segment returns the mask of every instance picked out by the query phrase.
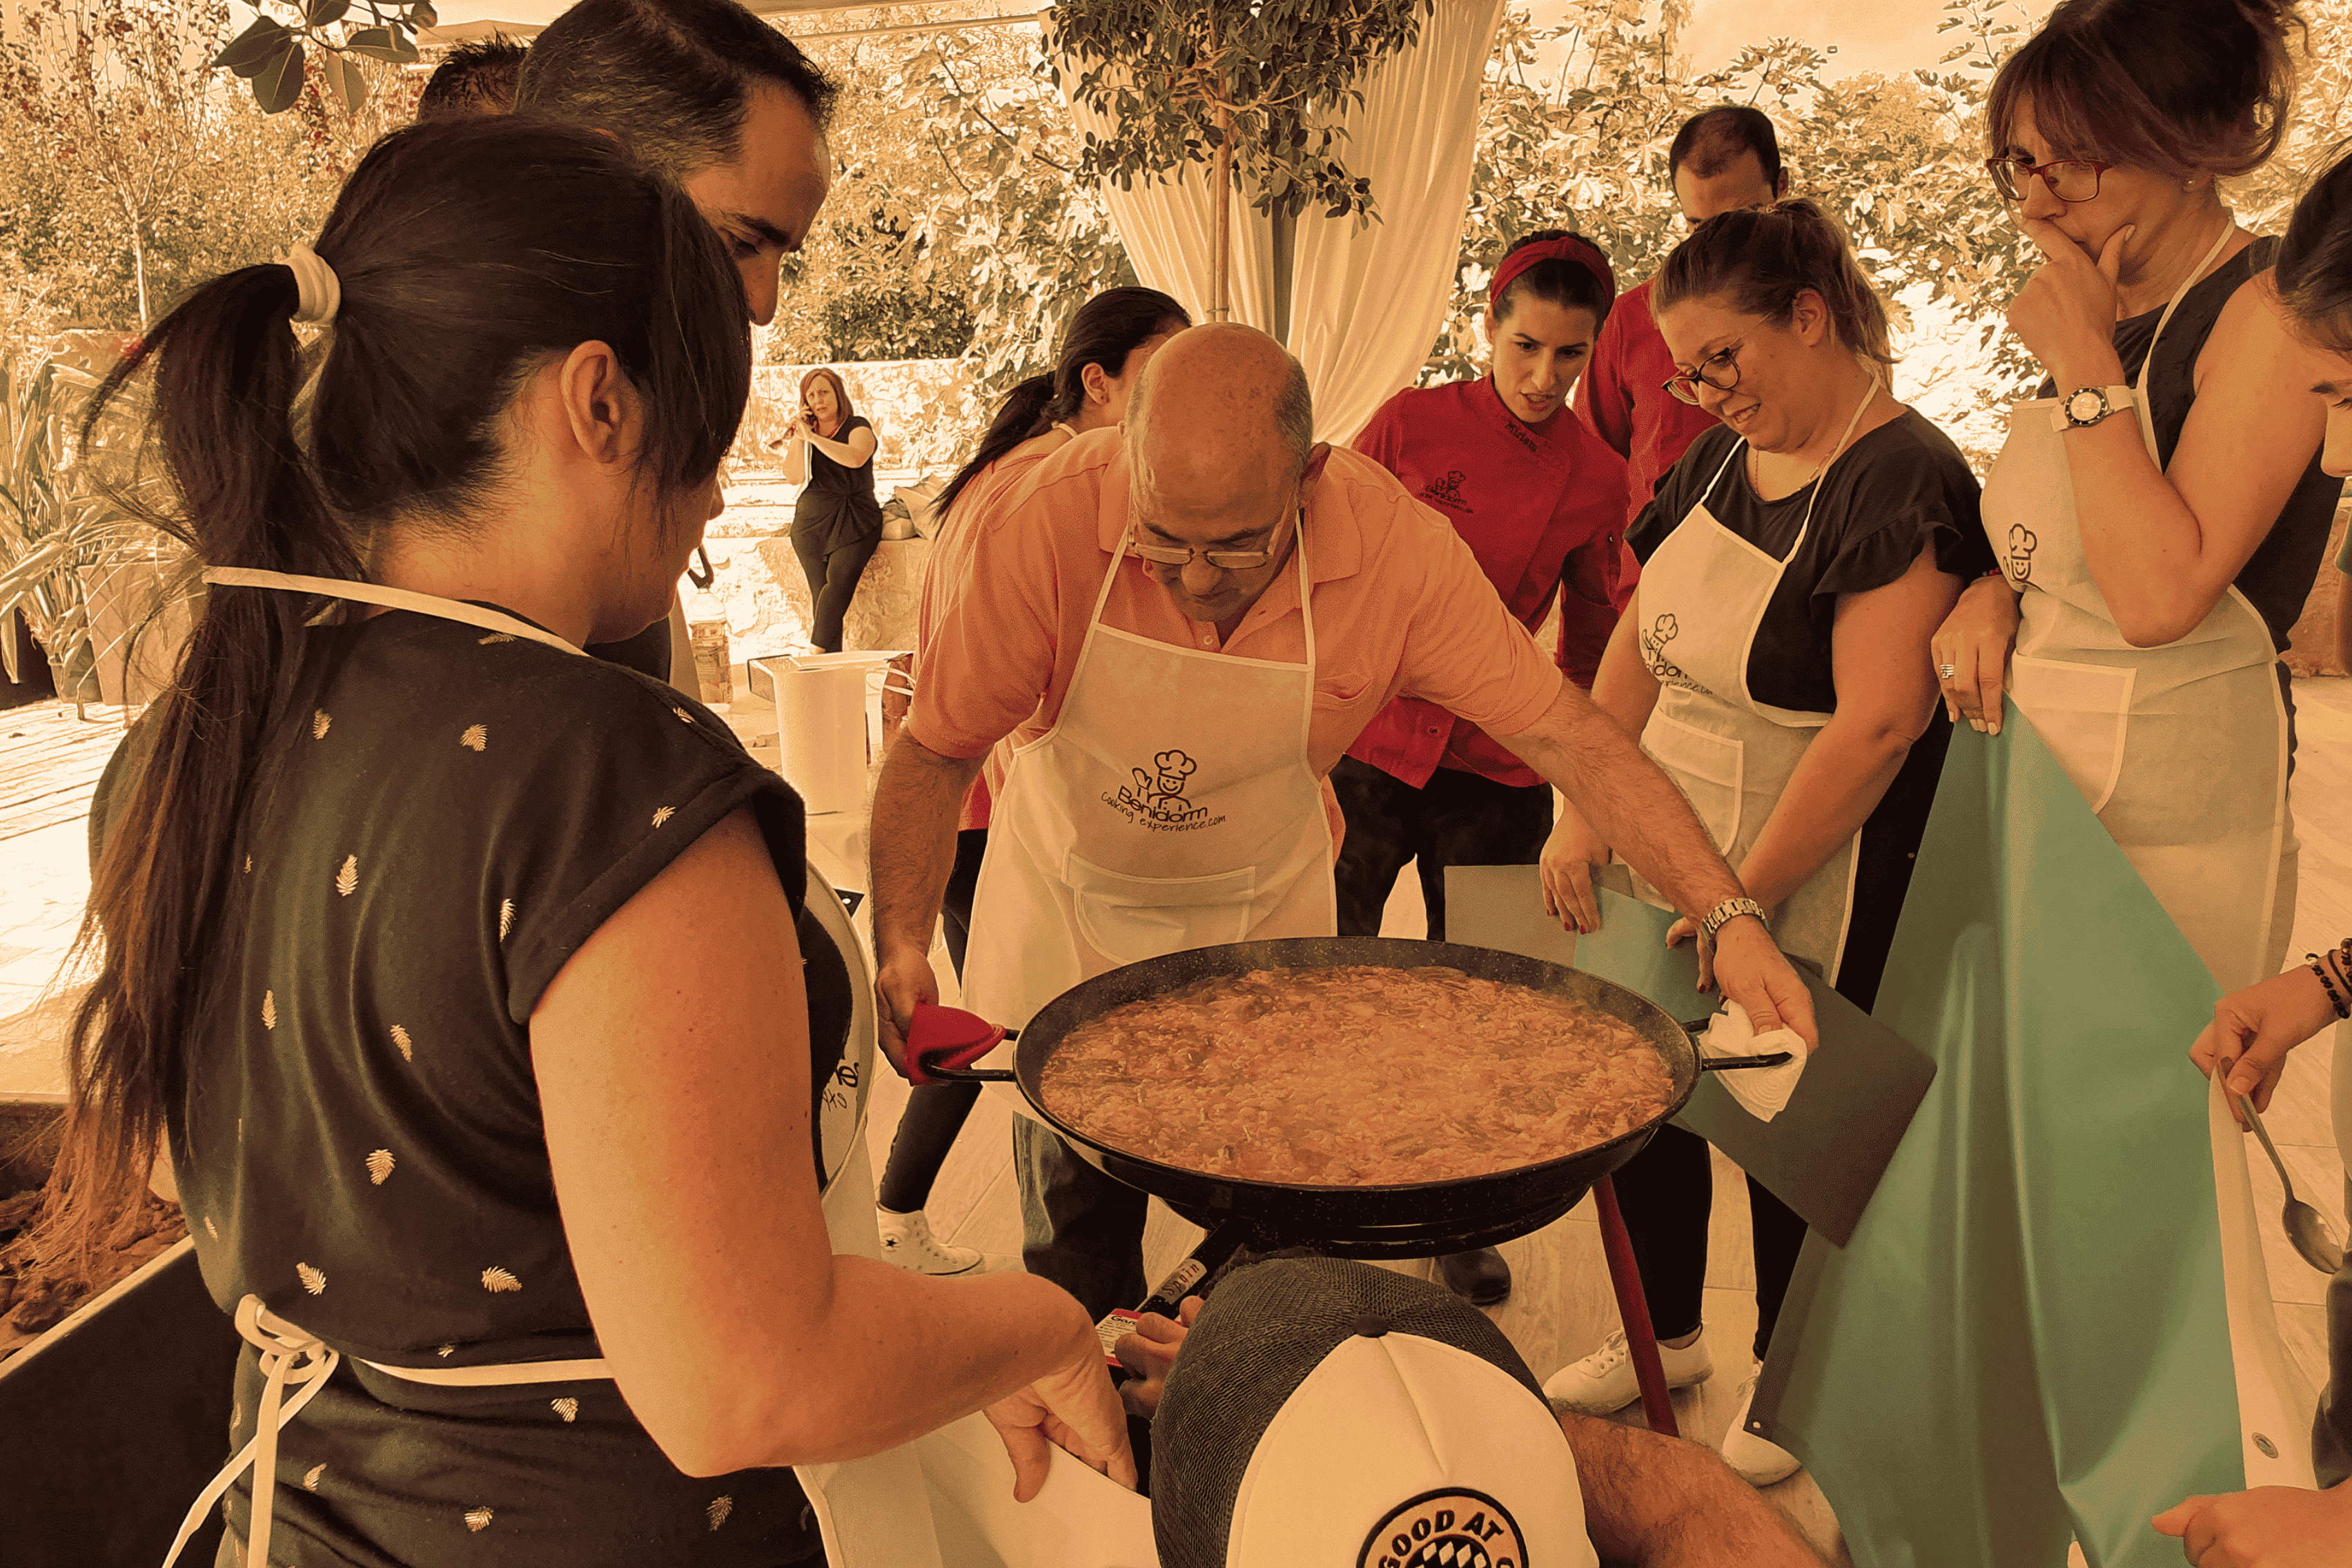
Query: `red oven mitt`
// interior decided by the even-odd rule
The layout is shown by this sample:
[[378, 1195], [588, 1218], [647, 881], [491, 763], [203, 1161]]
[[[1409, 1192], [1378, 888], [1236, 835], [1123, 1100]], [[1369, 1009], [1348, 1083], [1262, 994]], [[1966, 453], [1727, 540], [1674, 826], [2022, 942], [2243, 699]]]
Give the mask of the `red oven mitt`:
[[960, 1069], [972, 1065], [1012, 1034], [969, 1011], [918, 1002], [907, 1032], [906, 1075], [910, 1083], [922, 1087], [944, 1081], [924, 1069], [932, 1064]]

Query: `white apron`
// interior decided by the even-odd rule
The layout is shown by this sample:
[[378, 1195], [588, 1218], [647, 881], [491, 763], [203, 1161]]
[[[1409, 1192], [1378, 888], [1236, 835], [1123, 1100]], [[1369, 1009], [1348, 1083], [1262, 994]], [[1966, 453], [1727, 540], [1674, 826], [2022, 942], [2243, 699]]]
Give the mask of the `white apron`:
[[[2084, 557], [2064, 436], [2050, 425], [2058, 399], [2032, 399], [2012, 406], [2006, 442], [1982, 491], [1982, 513], [1988, 535], [2020, 600], [2021, 622], [2008, 681], [2010, 694], [2227, 994], [2278, 973], [2293, 921], [2295, 855], [2286, 795], [2287, 720], [2275, 672], [2276, 649], [2262, 616], [2234, 584], [2188, 637], [2156, 648], [2133, 647], [2122, 637]], [[2231, 237], [2228, 229], [2166, 307], [2144, 363], [2135, 405], [2152, 462], [2159, 459], [2147, 392], [2158, 342], [2173, 311]]]
[[[1742, 441], [1725, 458], [1705, 491], [1644, 566], [1634, 603], [1643, 621], [1637, 639], [1644, 663], [1660, 683], [1659, 698], [1641, 738], [1642, 747], [1681, 787], [1726, 861], [1737, 868], [1756, 843], [1810, 743], [1832, 715], [1781, 709], [1758, 700], [1748, 690], [1748, 669], [1759, 628], [1787, 564], [1720, 524], [1706, 503], [1748, 443]], [[1850, 839], [1772, 914], [1774, 941], [1790, 957], [1805, 960], [1834, 984], [1852, 916], [1857, 859], [1855, 840]], [[1853, 411], [1835, 449], [1812, 479], [1804, 519], [1786, 559], [1793, 560], [1805, 541], [1822, 481], [1881, 388], [1874, 372], [1870, 391]], [[1653, 885], [1634, 873], [1633, 892], [1658, 908], [1673, 906]]]
[[[2020, 592], [2021, 620], [2008, 691], [2225, 993], [2262, 981], [2279, 972], [2294, 919], [2295, 853], [2286, 794], [2287, 719], [2274, 668], [2276, 651], [2263, 617], [2234, 584], [2188, 637], [2156, 648], [2133, 647], [2120, 634], [2084, 556], [2064, 435], [2050, 422], [2060, 399], [2032, 399], [2013, 405], [2007, 437], [1982, 494], [1984, 526], [2011, 585]], [[2281, 1343], [2248, 1170], [2247, 1133], [2239, 1130], [2217, 1079], [2209, 1088], [2209, 1129], [2247, 1485], [2312, 1486], [2312, 1392]], [[2144, 358], [2134, 403], [2150, 459], [2161, 466], [2148, 397], [2158, 342], [2178, 306], [2232, 237], [2226, 228], [2167, 304]]]
[[[1308, 756], [1317, 649], [1304, 526], [1296, 549], [1307, 662], [1265, 661], [1175, 647], [1103, 625], [1102, 614], [1132, 532], [1125, 533], [1099, 592], [1056, 724], [1013, 752], [994, 804], [987, 853], [977, 886], [962, 989], [967, 1007], [994, 1023], [1017, 1030], [1058, 994], [1112, 968], [1179, 951], [1249, 940], [1336, 935], [1331, 836], [1320, 781]], [[1012, 1047], [990, 1053], [989, 1065], [1009, 1067]], [[997, 1085], [1012, 1105], [1028, 1113], [1019, 1091]]]
[[[873, 1179], [863, 1131], [876, 1038], [872, 986], [861, 981], [862, 953], [847, 913], [821, 876], [811, 875], [807, 903], [852, 968], [853, 1018], [845, 1059], [820, 1101], [817, 1132], [825, 1176], [821, 1205], [835, 1252], [880, 1259]], [[856, 1461], [793, 1468], [816, 1517], [831, 1568], [943, 1568], [921, 1464], [912, 1445]], [[211, 1482], [188, 1512], [163, 1567], [172, 1566], [205, 1514], [249, 1466], [257, 1476], [246, 1562], [249, 1568], [267, 1568], [278, 1433], [318, 1393], [337, 1365], [341, 1354], [247, 1295], [236, 1314], [240, 1333], [260, 1350], [265, 1384], [256, 1436]], [[404, 609], [508, 634], [587, 657], [570, 643], [516, 617], [471, 605], [395, 588], [241, 569], [215, 569], [204, 574], [206, 583], [302, 592]], [[502, 1386], [610, 1377], [602, 1359], [433, 1369], [363, 1364], [407, 1381], [446, 1386]]]

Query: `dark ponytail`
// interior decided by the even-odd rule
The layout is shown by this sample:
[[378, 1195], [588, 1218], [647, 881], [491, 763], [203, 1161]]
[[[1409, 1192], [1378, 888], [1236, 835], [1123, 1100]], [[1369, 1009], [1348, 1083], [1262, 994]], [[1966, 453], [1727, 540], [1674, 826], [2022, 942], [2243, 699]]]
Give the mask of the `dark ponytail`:
[[1894, 365], [1886, 310], [1861, 269], [1841, 227], [1811, 199], [1791, 197], [1762, 209], [1734, 209], [1704, 221], [1671, 253], [1654, 287], [1653, 310], [1659, 313], [1690, 298], [1723, 297], [1736, 311], [1786, 324], [1799, 295], [1811, 290], [1823, 300], [1841, 345], [1883, 366]]
[[2294, 331], [2310, 342], [2338, 354], [2352, 354], [2352, 141], [2338, 145], [2334, 163], [2314, 181], [2296, 204], [2277, 257], [2274, 277], [2282, 304]]
[[1031, 377], [1017, 384], [1001, 404], [976, 451], [955, 474], [934, 504], [938, 516], [945, 517], [955, 500], [976, 477], [1013, 448], [1079, 413], [1087, 397], [1083, 373], [1088, 365], [1100, 365], [1107, 375], [1118, 376], [1133, 351], [1150, 338], [1191, 327], [1190, 315], [1177, 300], [1160, 291], [1139, 286], [1110, 289], [1088, 300], [1073, 317], [1054, 371]]
[[[664, 497], [707, 483], [732, 438], [749, 387], [747, 314], [737, 273], [712, 231], [684, 195], [600, 134], [501, 116], [413, 127], [380, 141], [344, 187], [314, 249], [339, 277], [342, 302], [320, 352], [302, 355], [291, 323], [300, 292], [288, 266], [249, 267], [204, 284], [159, 324], [102, 384], [83, 423], [83, 446], [135, 375], [152, 378], [147, 447], [171, 500], [142, 513], [188, 545], [200, 564], [359, 580], [371, 550], [402, 529], [467, 532], [499, 487], [506, 411], [520, 384], [550, 357], [593, 339], [613, 346], [646, 414], [637, 478]], [[101, 1241], [101, 1225], [140, 1190], [172, 1111], [189, 1091], [185, 1043], [212, 1004], [213, 945], [230, 929], [240, 826], [266, 739], [289, 719], [308, 624], [334, 603], [291, 593], [216, 585], [207, 592], [171, 685], [149, 710], [147, 761], [108, 833], [76, 951], [97, 961], [96, 980], [74, 1016], [68, 1047], [69, 1104], [51, 1198], [26, 1251], [84, 1263]], [[310, 410], [295, 416], [307, 372], [316, 375]]]

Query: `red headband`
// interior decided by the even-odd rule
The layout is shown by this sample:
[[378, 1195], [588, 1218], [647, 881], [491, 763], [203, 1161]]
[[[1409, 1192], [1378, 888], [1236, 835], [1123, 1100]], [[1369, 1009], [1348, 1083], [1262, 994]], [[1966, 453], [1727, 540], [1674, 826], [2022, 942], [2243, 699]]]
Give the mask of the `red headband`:
[[1613, 301], [1617, 292], [1611, 263], [1598, 247], [1579, 237], [1570, 237], [1524, 246], [1508, 254], [1496, 268], [1489, 291], [1490, 309], [1499, 305], [1510, 285], [1531, 267], [1545, 260], [1560, 260], [1581, 266], [1601, 282], [1605, 297]]

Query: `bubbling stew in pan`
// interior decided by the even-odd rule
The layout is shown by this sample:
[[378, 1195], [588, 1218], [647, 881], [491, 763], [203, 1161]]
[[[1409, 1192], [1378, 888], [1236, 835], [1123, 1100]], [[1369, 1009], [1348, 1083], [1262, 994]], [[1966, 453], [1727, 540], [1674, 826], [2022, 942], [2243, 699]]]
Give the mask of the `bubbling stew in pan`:
[[1044, 1066], [1041, 1086], [1045, 1108], [1092, 1140], [1143, 1159], [1209, 1174], [1290, 1184], [1382, 1186], [1485, 1175], [1557, 1159], [1606, 1142], [1657, 1117], [1673, 1100], [1673, 1078], [1659, 1053], [1629, 1024], [1568, 998], [1440, 967], [1347, 965], [1260, 971], [1213, 979], [1113, 1009], [1066, 1036]]

